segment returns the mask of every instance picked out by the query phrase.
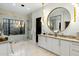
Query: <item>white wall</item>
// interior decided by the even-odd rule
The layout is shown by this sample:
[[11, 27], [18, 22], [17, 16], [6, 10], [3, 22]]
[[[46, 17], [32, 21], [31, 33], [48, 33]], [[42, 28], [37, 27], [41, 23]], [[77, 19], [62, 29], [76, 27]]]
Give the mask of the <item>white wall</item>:
[[[64, 3], [57, 4], [59, 3], [55, 4], [56, 3], [52, 4], [54, 3], [50, 4], [49, 4], [44, 7], [44, 23], [42, 20], [42, 33], [54, 33], [51, 31], [50, 30], [47, 25], [47, 19], [48, 15], [54, 8], [59, 7], [64, 7], [65, 8], [70, 12], [71, 16], [71, 22], [67, 28], [67, 29], [60, 33], [63, 33], [65, 35], [76, 35], [76, 32], [79, 32], [79, 26], [78, 28], [79, 24], [79, 19], [78, 21], [79, 16], [77, 15], [77, 18], [75, 23], [74, 20], [74, 6], [71, 4], [66, 3], [62, 4]], [[42, 10], [40, 9], [32, 13], [32, 28], [33, 38], [32, 36], [34, 43], [36, 39], [36, 18], [43, 16], [42, 15]], [[79, 12], [77, 13], [78, 14], [79, 14]]]
[[42, 16], [42, 9], [40, 9], [32, 13], [32, 37], [34, 43], [36, 39], [36, 18], [38, 18]]
[[27, 23], [27, 20], [26, 22], [27, 18], [26, 16], [17, 14], [13, 12], [2, 10], [0, 8], [0, 23], [2, 23], [3, 18], [7, 18], [19, 20], [24, 20], [25, 22], [25, 34], [23, 35], [12, 35], [8, 36], [9, 40], [14, 41], [26, 40], [27, 38], [27, 25], [26, 27]]
[[32, 39], [32, 14], [31, 13], [27, 15], [27, 31], [28, 35], [27, 33], [27, 39]]

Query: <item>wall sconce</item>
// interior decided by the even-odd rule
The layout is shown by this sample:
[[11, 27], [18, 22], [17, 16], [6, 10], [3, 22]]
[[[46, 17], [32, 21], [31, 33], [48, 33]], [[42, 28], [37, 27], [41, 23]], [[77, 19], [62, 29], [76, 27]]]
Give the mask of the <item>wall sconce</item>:
[[77, 10], [76, 12], [77, 4], [75, 3], [71, 4], [74, 6], [74, 22], [76, 22], [76, 14]]
[[76, 22], [76, 6], [74, 6], [74, 22]]

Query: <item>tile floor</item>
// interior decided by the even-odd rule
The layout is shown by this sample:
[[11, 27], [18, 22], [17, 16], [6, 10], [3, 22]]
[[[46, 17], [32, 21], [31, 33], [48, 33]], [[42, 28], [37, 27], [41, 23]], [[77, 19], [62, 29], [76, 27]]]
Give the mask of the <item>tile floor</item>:
[[23, 41], [15, 43], [12, 44], [13, 52], [15, 53], [11, 53], [10, 56], [56, 56], [54, 54], [46, 50], [39, 47], [30, 40], [28, 41]]

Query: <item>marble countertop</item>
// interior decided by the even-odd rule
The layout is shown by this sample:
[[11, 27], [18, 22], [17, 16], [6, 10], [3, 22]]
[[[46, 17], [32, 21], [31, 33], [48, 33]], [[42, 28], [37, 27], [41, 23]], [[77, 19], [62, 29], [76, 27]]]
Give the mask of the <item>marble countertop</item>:
[[79, 39], [75, 36], [64, 36], [60, 35], [56, 36], [54, 35], [50, 35], [44, 34], [46, 35], [42, 34], [41, 35], [48, 37], [57, 39], [70, 41], [75, 42], [79, 42]]
[[0, 44], [9, 43], [9, 41], [3, 41], [1, 42], [0, 43]]

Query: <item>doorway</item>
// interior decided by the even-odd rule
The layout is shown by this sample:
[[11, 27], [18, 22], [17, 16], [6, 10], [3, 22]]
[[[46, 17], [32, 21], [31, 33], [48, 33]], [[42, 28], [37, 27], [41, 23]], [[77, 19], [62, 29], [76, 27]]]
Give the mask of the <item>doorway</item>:
[[38, 34], [41, 34], [41, 17], [37, 18], [36, 19], [36, 43], [38, 43]]

